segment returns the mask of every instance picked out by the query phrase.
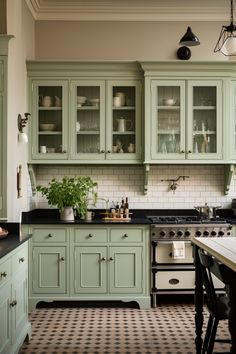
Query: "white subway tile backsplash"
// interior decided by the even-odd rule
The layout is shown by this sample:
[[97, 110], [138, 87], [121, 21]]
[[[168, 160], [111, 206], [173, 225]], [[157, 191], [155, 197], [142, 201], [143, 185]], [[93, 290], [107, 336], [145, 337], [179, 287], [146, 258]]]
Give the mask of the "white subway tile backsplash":
[[[231, 207], [231, 200], [236, 197], [236, 177], [234, 176], [229, 194], [224, 195], [224, 165], [158, 165], [150, 166], [147, 195], [143, 195], [144, 181], [144, 166], [81, 166], [43, 166], [39, 165], [37, 168], [37, 184], [47, 185], [52, 178], [56, 178], [60, 179], [66, 176], [71, 176], [88, 175], [98, 183], [98, 195], [101, 198], [117, 201], [123, 197], [128, 195], [131, 208], [146, 209], [153, 209], [170, 208], [179, 209], [192, 208], [196, 205], [202, 205], [206, 203], [214, 205], [220, 205], [225, 208]], [[45, 208], [49, 207], [46, 200], [37, 192], [37, 197], [33, 197], [29, 186], [29, 209], [34, 207]], [[175, 194], [170, 188], [171, 182], [161, 181], [167, 179], [177, 179], [180, 175], [190, 176], [184, 180], [180, 178]], [[105, 207], [105, 201], [98, 200], [97, 208]]]

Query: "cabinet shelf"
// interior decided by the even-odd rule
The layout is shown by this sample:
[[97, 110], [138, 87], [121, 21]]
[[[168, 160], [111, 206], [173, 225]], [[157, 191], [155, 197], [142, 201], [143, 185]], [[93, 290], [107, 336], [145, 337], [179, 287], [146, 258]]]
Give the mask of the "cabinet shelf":
[[216, 135], [216, 131], [195, 131], [194, 130], [193, 135]]
[[41, 110], [44, 111], [62, 111], [62, 107], [61, 106], [59, 107], [54, 106], [56, 107], [47, 107], [39, 106], [38, 108], [41, 112]]
[[181, 106], [157, 106], [157, 109], [160, 110], [172, 110], [179, 111], [180, 107]]
[[77, 132], [77, 135], [98, 135], [101, 133], [99, 131], [95, 131], [91, 130], [92, 131], [81, 131]]
[[135, 131], [124, 131], [126, 132], [113, 131], [112, 134], [115, 135], [134, 135], [135, 133]]
[[216, 108], [216, 106], [193, 106], [193, 110], [215, 110]]
[[120, 107], [114, 107], [111, 109], [116, 110], [135, 110], [135, 107], [133, 106], [122, 106]]
[[180, 130], [166, 129], [167, 130], [161, 129], [163, 130], [159, 130], [156, 132], [160, 135], [171, 135], [175, 134], [173, 135], [178, 135], [180, 134]]
[[38, 134], [41, 135], [62, 135], [62, 131], [39, 131]]
[[99, 111], [100, 107], [99, 109], [99, 106], [84, 106], [80, 107], [77, 107], [77, 111], [81, 111], [79, 110], [84, 111]]

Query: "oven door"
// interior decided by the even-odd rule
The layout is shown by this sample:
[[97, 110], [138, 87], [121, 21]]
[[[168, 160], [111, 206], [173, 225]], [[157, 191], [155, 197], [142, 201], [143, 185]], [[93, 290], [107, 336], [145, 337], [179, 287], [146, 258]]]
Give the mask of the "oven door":
[[[174, 258], [173, 251], [173, 242], [168, 240], [168, 241], [161, 240], [157, 242], [156, 253], [156, 260], [157, 264], [193, 264], [193, 260], [192, 249], [191, 241], [184, 241], [184, 257], [182, 258]], [[174, 241], [174, 243], [178, 243], [180, 241]], [[182, 240], [181, 243], [183, 242]]]

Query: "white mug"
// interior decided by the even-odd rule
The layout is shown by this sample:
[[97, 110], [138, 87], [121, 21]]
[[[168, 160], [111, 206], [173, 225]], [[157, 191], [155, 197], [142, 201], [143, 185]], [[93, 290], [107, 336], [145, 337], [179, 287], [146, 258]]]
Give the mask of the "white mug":
[[121, 106], [124, 106], [125, 104], [125, 94], [122, 92], [117, 92], [117, 94], [116, 92], [114, 96], [117, 97], [119, 97], [120, 98]]
[[42, 99], [42, 106], [47, 107], [53, 106], [52, 105], [52, 97], [50, 96], [44, 96]]
[[122, 103], [121, 105], [122, 101], [120, 97], [113, 97], [113, 106], [116, 107], [121, 107], [122, 105]]
[[40, 146], [40, 150], [39, 148], [40, 153], [46, 153], [47, 151], [47, 147], [45, 146]]
[[94, 219], [95, 213], [91, 211], [87, 211], [85, 215], [85, 221], [92, 221], [93, 217]]

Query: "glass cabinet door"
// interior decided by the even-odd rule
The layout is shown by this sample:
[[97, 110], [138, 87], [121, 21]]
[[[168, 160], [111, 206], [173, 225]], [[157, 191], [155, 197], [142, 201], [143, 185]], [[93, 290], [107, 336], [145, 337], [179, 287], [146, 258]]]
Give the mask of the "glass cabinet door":
[[42, 81], [33, 82], [33, 86], [32, 119], [32, 140], [33, 138], [32, 147], [32, 152], [33, 158], [42, 159], [66, 159], [68, 155], [67, 152], [67, 123], [65, 117], [65, 106], [67, 105], [65, 92], [67, 92], [67, 82], [56, 81], [50, 82]]
[[189, 81], [188, 84], [189, 97], [188, 132], [188, 145], [187, 149], [188, 153], [188, 158], [200, 159], [205, 158], [207, 159], [212, 158], [222, 158], [222, 112], [222, 103], [221, 82], [211, 81], [198, 82], [194, 81]]
[[71, 109], [72, 114], [71, 131], [71, 139], [72, 147], [71, 156], [75, 159], [95, 159], [97, 160], [105, 158], [105, 81], [91, 81], [87, 80], [85, 81], [81, 80], [72, 82]]
[[184, 81], [153, 80], [151, 84], [151, 105], [152, 109], [151, 114], [152, 125], [151, 134], [152, 158], [167, 159], [185, 159], [185, 85]]
[[106, 122], [106, 132], [107, 136], [106, 145], [106, 159], [121, 160], [136, 160], [141, 159], [141, 122], [141, 81], [108, 81], [107, 113]]

